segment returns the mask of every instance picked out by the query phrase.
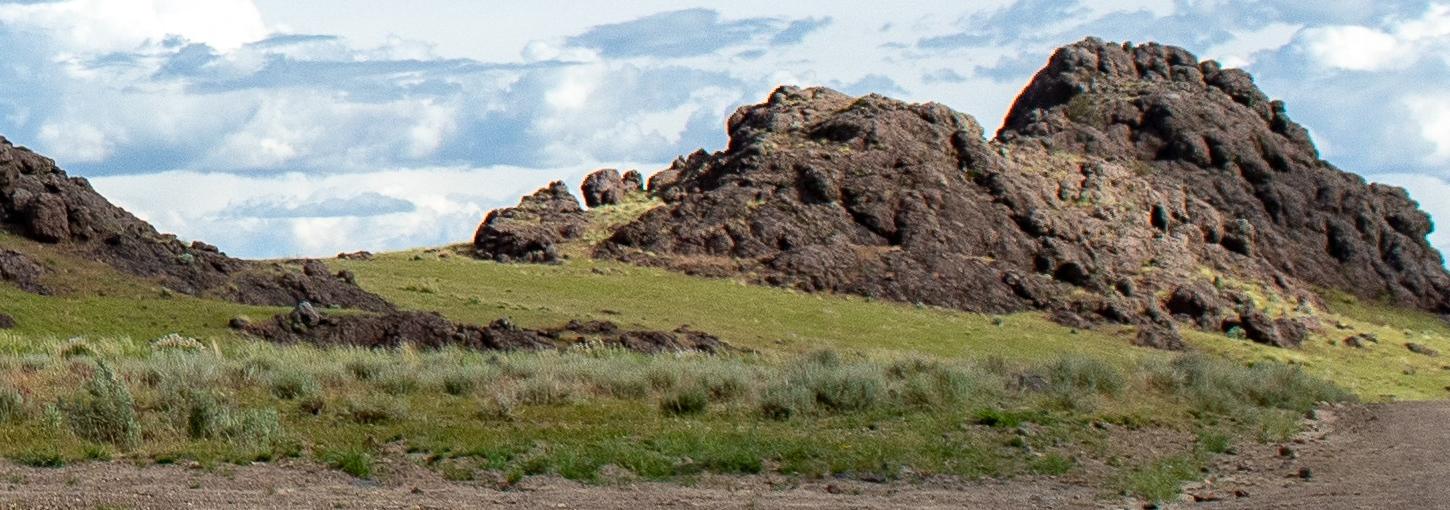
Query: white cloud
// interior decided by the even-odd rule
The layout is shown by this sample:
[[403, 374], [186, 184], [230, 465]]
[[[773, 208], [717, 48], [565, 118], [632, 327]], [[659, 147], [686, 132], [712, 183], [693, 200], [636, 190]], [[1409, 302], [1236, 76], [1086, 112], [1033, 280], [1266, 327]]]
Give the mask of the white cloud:
[[268, 33], [257, 7], [249, 0], [211, 0], [203, 2], [192, 0], [68, 0], [64, 1], [29, 4], [7, 4], [0, 11], [0, 22], [46, 32], [72, 52], [102, 52], [131, 50], [149, 41], [157, 41], [173, 35], [228, 50], [262, 38]]
[[1337, 26], [1309, 29], [1304, 32], [1303, 41], [1312, 57], [1324, 66], [1346, 70], [1367, 71], [1390, 67], [1397, 67], [1406, 63], [1402, 42], [1393, 35], [1371, 28], [1360, 26]]
[[1414, 120], [1420, 124], [1420, 134], [1435, 147], [1434, 152], [1426, 158], [1431, 164], [1441, 164], [1450, 163], [1450, 94], [1441, 94], [1435, 95], [1423, 95], [1411, 96], [1405, 100]]
[[48, 123], [42, 126], [38, 134], [38, 139], [44, 146], [52, 148], [49, 156], [77, 162], [100, 162], [110, 157], [115, 145], [111, 136], [92, 125], [78, 122], [69, 122], [64, 124]]
[[1429, 6], [1419, 18], [1389, 20], [1383, 28], [1355, 25], [1344, 25], [1313, 28], [1304, 31], [1302, 43], [1311, 56], [1322, 65], [1330, 68], [1357, 71], [1403, 68], [1427, 56], [1438, 56], [1450, 64], [1450, 10], [1450, 4], [1435, 4]]

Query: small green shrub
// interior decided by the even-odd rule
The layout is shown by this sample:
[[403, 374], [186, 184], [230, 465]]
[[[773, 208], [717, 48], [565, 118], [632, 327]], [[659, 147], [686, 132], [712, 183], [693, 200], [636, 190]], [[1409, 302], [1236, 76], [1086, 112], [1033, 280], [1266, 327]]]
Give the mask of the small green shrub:
[[278, 398], [285, 400], [294, 400], [309, 397], [316, 395], [321, 391], [321, 387], [317, 380], [310, 374], [296, 370], [288, 370], [275, 373], [270, 377], [269, 384], [271, 393]]
[[382, 373], [384, 368], [382, 363], [374, 360], [364, 359], [355, 359], [347, 361], [344, 368], [356, 379], [360, 381], [367, 381], [375, 379]]
[[1108, 395], [1117, 395], [1125, 385], [1123, 376], [1117, 368], [1101, 360], [1073, 355], [1069, 355], [1061, 358], [1048, 368], [1049, 379], [1056, 390], [1060, 392], [1073, 392], [1078, 391]]
[[366, 425], [372, 425], [384, 423], [400, 419], [406, 414], [402, 403], [390, 397], [379, 395], [364, 398], [350, 400], [344, 405], [343, 413], [351, 420], [356, 423]]
[[26, 466], [40, 468], [58, 468], [63, 467], [66, 463], [65, 459], [59, 452], [49, 448], [39, 450], [27, 451], [15, 455], [11, 458], [16, 462]]
[[25, 410], [23, 405], [25, 400], [22, 394], [15, 388], [8, 386], [0, 386], [0, 422], [8, 422], [17, 421], [24, 417]]
[[187, 433], [193, 439], [215, 439], [262, 448], [269, 447], [280, 434], [281, 427], [278, 415], [275, 409], [239, 409], [226, 405], [210, 393], [196, 392], [190, 398], [190, 409], [187, 416]]
[[835, 412], [850, 412], [867, 410], [875, 406], [881, 399], [884, 386], [882, 375], [876, 367], [868, 364], [859, 364], [840, 366], [821, 364], [808, 370], [804, 381], [813, 392], [816, 405], [825, 410]]
[[58, 354], [62, 359], [85, 358], [98, 358], [99, 356], [96, 350], [87, 342], [82, 338], [76, 337], [68, 340], [59, 347]]
[[813, 406], [813, 397], [810, 391], [805, 387], [785, 381], [781, 381], [766, 387], [760, 398], [759, 407], [760, 414], [767, 419], [779, 421], [784, 421], [807, 411]]
[[60, 402], [59, 408], [69, 426], [78, 436], [92, 441], [112, 444], [125, 449], [139, 445], [141, 438], [141, 425], [135, 409], [135, 402], [129, 389], [106, 364], [100, 363], [91, 379], [86, 383], [83, 393]]
[[1058, 454], [1052, 453], [1032, 460], [1029, 464], [1029, 470], [1034, 473], [1043, 475], [1054, 476], [1059, 476], [1065, 474], [1075, 467], [1076, 463], [1073, 459]]
[[519, 401], [524, 404], [549, 406], [570, 403], [575, 397], [575, 387], [555, 377], [541, 377], [525, 380], [519, 388], [517, 395]]
[[1176, 455], [1157, 460], [1130, 470], [1121, 475], [1118, 483], [1124, 492], [1138, 496], [1152, 502], [1163, 502], [1172, 501], [1179, 496], [1183, 483], [1196, 479], [1200, 476], [1200, 461], [1188, 455]]
[[677, 390], [661, 399], [660, 404], [661, 411], [668, 415], [675, 416], [703, 414], [708, 406], [709, 398], [705, 390], [701, 388], [687, 388], [685, 389]]
[[1197, 448], [1201, 451], [1211, 454], [1222, 454], [1228, 452], [1232, 447], [1232, 441], [1229, 436], [1221, 432], [1205, 430], [1198, 433], [1197, 442]]
[[348, 449], [344, 450], [335, 450], [324, 452], [320, 458], [331, 467], [355, 477], [365, 479], [372, 476], [373, 468], [373, 460], [371, 455], [364, 451], [356, 449]]

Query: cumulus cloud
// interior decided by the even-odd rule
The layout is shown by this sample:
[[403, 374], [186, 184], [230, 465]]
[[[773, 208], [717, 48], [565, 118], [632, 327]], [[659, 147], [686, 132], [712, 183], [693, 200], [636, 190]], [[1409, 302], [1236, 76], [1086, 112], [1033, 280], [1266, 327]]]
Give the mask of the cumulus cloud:
[[1384, 23], [1384, 28], [1358, 25], [1341, 25], [1311, 28], [1305, 31], [1301, 43], [1312, 58], [1322, 65], [1330, 68], [1357, 71], [1368, 71], [1401, 68], [1414, 64], [1427, 54], [1450, 61], [1446, 54], [1450, 49], [1450, 4], [1436, 4], [1428, 7], [1420, 16], [1407, 19], [1393, 19]]

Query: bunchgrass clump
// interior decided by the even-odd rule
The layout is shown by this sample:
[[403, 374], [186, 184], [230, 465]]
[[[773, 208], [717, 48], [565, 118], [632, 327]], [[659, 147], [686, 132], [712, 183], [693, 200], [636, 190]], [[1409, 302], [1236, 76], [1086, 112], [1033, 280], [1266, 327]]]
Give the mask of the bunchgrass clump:
[[8, 385], [0, 386], [0, 422], [13, 422], [18, 421], [24, 417], [25, 413], [24, 404], [25, 400], [22, 394], [14, 388]]
[[329, 450], [322, 453], [321, 459], [331, 467], [358, 478], [371, 478], [373, 471], [373, 459], [370, 453], [357, 449]]
[[342, 410], [343, 414], [353, 422], [364, 425], [375, 425], [398, 420], [404, 417], [406, 413], [404, 403], [387, 395], [372, 395], [367, 397], [351, 399], [345, 403]]
[[71, 430], [81, 437], [92, 441], [112, 444], [128, 450], [140, 444], [141, 438], [141, 424], [135, 409], [135, 402], [129, 389], [105, 363], [98, 363], [91, 379], [86, 384], [82, 393], [60, 402], [59, 408]]
[[271, 375], [268, 382], [271, 393], [279, 399], [288, 400], [296, 400], [317, 395], [321, 390], [321, 386], [312, 374], [296, 369], [277, 372]]
[[709, 396], [704, 388], [696, 387], [677, 389], [660, 400], [660, 410], [667, 415], [676, 416], [697, 415], [705, 412], [709, 402]]

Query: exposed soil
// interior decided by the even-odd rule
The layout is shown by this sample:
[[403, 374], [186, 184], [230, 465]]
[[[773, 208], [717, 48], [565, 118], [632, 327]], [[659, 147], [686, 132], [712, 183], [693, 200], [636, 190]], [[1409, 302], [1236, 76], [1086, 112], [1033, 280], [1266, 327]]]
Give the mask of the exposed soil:
[[[1444, 457], [1450, 449], [1450, 433], [1444, 426], [1450, 422], [1450, 402], [1415, 402], [1364, 406], [1345, 406], [1322, 410], [1308, 431], [1289, 445], [1259, 448], [1239, 456], [1225, 458], [1218, 467], [1220, 477], [1187, 492], [1224, 500], [1196, 503], [1193, 507], [1233, 509], [1308, 509], [1317, 510], [1363, 508], [1443, 508], [1450, 504], [1450, 464]], [[1233, 497], [1238, 490], [1248, 497]]]

